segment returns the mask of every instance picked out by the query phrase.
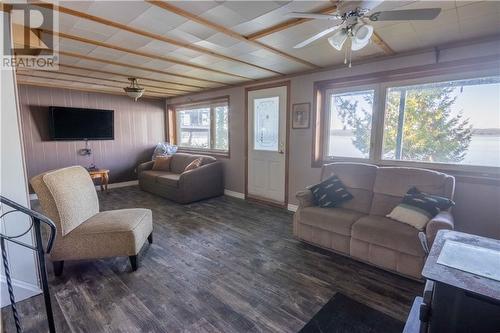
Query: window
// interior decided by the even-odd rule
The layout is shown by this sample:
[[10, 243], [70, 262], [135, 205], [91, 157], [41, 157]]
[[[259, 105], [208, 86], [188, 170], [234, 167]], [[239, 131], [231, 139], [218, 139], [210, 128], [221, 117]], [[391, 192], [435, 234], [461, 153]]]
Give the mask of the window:
[[278, 151], [279, 135], [279, 97], [271, 97], [267, 98], [254, 99], [254, 150]]
[[228, 131], [229, 114], [228, 107], [228, 99], [224, 98], [206, 102], [180, 105], [175, 107], [176, 131], [175, 143], [181, 148], [199, 150], [210, 150], [222, 152], [229, 152]]
[[405, 86], [395, 86], [387, 88], [386, 93], [384, 129], [382, 159], [470, 165], [500, 167], [500, 77], [488, 77], [482, 78]]
[[327, 158], [337, 157], [360, 158], [369, 158], [371, 137], [372, 119], [374, 96], [374, 90], [367, 90], [343, 92], [336, 92], [333, 90], [328, 93], [328, 100], [327, 105], [328, 117], [326, 123], [326, 127], [325, 154]]
[[495, 71], [493, 76], [484, 69], [468, 76], [463, 74], [426, 76], [416, 73], [414, 78], [399, 81], [391, 80], [381, 81], [380, 77], [391, 77], [382, 75], [373, 78], [353, 79], [350, 87], [348, 81], [339, 82], [325, 81], [315, 83], [315, 104], [313, 128], [313, 166], [321, 166], [324, 162], [337, 159], [350, 160], [367, 160], [380, 165], [403, 165], [480, 173], [497, 177], [500, 173], [500, 76]]

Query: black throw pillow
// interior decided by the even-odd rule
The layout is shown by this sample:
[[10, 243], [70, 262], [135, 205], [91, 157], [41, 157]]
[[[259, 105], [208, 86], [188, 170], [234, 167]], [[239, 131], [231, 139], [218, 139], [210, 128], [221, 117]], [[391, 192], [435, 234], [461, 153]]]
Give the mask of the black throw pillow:
[[415, 187], [413, 187], [408, 190], [407, 194], [403, 197], [402, 203], [411, 206], [416, 207], [423, 210], [429, 214], [431, 218], [437, 215], [441, 211], [446, 210], [455, 205], [453, 201], [447, 198], [440, 196], [426, 193], [422, 192]]
[[335, 207], [337, 205], [341, 203], [349, 200], [353, 198], [353, 196], [347, 190], [344, 185], [337, 176], [333, 175], [320, 183], [309, 188], [312, 192], [315, 204], [320, 207], [327, 208]]

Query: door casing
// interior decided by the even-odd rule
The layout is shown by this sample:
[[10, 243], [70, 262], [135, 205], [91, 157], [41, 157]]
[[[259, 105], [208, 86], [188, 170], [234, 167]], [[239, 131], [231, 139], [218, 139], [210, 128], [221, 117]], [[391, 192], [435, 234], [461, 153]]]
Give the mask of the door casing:
[[[289, 153], [290, 119], [290, 91], [291, 84], [290, 80], [255, 86], [245, 88], [245, 143], [244, 147], [245, 153], [245, 199], [260, 202], [271, 205], [285, 208], [288, 206], [289, 178]], [[279, 203], [263, 198], [256, 198], [248, 195], [248, 150], [249, 146], [248, 137], [248, 129], [249, 125], [248, 120], [249, 106], [248, 99], [248, 95], [250, 91], [267, 89], [270, 88], [282, 87], [286, 86], [286, 105], [285, 112], [286, 118], [285, 122], [286, 126], [285, 139], [285, 174], [284, 203]]]

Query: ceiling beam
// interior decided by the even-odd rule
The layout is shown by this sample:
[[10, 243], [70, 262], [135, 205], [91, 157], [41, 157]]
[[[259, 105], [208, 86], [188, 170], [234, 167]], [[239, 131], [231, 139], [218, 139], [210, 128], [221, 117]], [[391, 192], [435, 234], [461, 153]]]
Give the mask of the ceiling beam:
[[[83, 92], [101, 93], [117, 95], [126, 96], [125, 92], [122, 90], [105, 88], [101, 89], [94, 89], [86, 87], [81, 87], [71, 86], [60, 84], [56, 84], [52, 82], [50, 83], [46, 83], [21, 79], [20, 81], [18, 78], [17, 83], [21, 85], [25, 85], [41, 87], [54, 88], [73, 90]], [[161, 99], [166, 97], [158, 95], [156, 95], [145, 95], [144, 97], [148, 98]]]
[[253, 44], [253, 45], [266, 50], [287, 59], [304, 65], [313, 68], [318, 68], [320, 67], [301, 58], [292, 55], [255, 40], [250, 39], [223, 26], [205, 19], [197, 15], [191, 13], [164, 1], [145, 0], [149, 3], [165, 10], [193, 21], [211, 29], [229, 36], [235, 39]]
[[[68, 76], [69, 77], [75, 77], [84, 79], [104, 81], [119, 83], [122, 88], [126, 87], [130, 84], [128, 80], [119, 80], [99, 77], [87, 75], [57, 71], [34, 70], [28, 71], [24, 70], [20, 70], [16, 72], [21, 75], [29, 75], [34, 72], [37, 73], [45, 73]], [[154, 92], [156, 89], [158, 93], [165, 93], [175, 95], [179, 95], [179, 91], [173, 91], [168, 88], [149, 85], [144, 83], [140, 83], [140, 86], [147, 88], [153, 88], [150, 91]]]
[[[386, 55], [393, 55], [397, 53], [380, 37], [380, 35], [375, 31], [374, 31], [372, 36], [371, 39], [375, 44], [379, 46]], [[361, 21], [366, 24], [368, 24], [367, 20], [363, 18], [362, 17]]]
[[[66, 79], [48, 77], [44, 76], [21, 74], [16, 74], [16, 76], [20, 78], [22, 82], [22, 78], [27, 78], [29, 81], [29, 78], [41, 79], [45, 80], [66, 82], [82, 84], [80, 85], [85, 86], [85, 84], [90, 85], [88, 84], [95, 86], [101, 86], [108, 89], [111, 88], [121, 90], [123, 90], [123, 87], [115, 86], [106, 84], [85, 82], [78, 81]], [[159, 92], [154, 92], [150, 91], [149, 94], [146, 90], [145, 95], [152, 95], [154, 96], [169, 97], [174, 95], [170, 95]], [[30, 81], [33, 82], [35, 81]]]
[[88, 20], [105, 25], [153, 39], [164, 42], [204, 54], [210, 55], [228, 61], [236, 62], [250, 66], [279, 75], [283, 75], [283, 73], [239, 59], [221, 54], [212, 50], [188, 43], [172, 39], [164, 36], [139, 29], [100, 17], [77, 11], [66, 7], [54, 5], [47, 3], [35, 3], [35, 5], [45, 8], [55, 10], [61, 13]]
[[[280, 31], [288, 29], [292, 27], [312, 20], [307, 18], [294, 18], [272, 26], [245, 36], [246, 39], [251, 40], [256, 40], [272, 34]], [[313, 13], [318, 14], [330, 14], [337, 11], [337, 5], [332, 5], [334, 6], [329, 6], [321, 10]]]
[[184, 61], [178, 60], [174, 58], [151, 53], [144, 52], [115, 45], [85, 38], [82, 37], [44, 29], [41, 29], [42, 32], [56, 36], [61, 38], [73, 40], [91, 45], [103, 47], [127, 53], [133, 54], [152, 59], [161, 60], [166, 62], [173, 63], [202, 70], [223, 75], [234, 77], [239, 79], [248, 80], [252, 80], [252, 78], [223, 71], [218, 70]]
[[386, 55], [394, 55], [397, 53], [379, 36], [381, 35], [377, 34], [374, 30], [371, 40], [372, 39], [373, 42], [381, 48]]
[[[176, 88], [164, 87], [172, 90], [191, 93], [199, 91], [200, 87], [188, 85], [180, 83], [175, 83], [168, 81], [160, 80], [147, 77], [133, 76], [138, 79], [156, 82], [162, 84], [190, 87], [197, 90], [189, 90]], [[60, 67], [73, 69], [82, 70], [105, 74], [107, 75], [122, 76], [126, 78], [132, 76], [127, 74], [116, 72], [103, 70], [101, 69], [97, 69], [72, 65], [63, 64], [59, 63], [58, 66]]]
[[[227, 83], [212, 80], [202, 79], [190, 76], [179, 74], [175, 74], [165, 71], [157, 69], [151, 68], [130, 64], [94, 57], [89, 56], [77, 53], [68, 52], [64, 51], [58, 51], [59, 55], [64, 55], [72, 57], [75, 57], [88, 60], [101, 62], [105, 63], [124, 67], [137, 69], [151, 72], [155, 73], [159, 73], [170, 76], [193, 80], [215, 84], [220, 85], [226, 85]], [[195, 86], [201, 88], [207, 88], [204, 86]]]

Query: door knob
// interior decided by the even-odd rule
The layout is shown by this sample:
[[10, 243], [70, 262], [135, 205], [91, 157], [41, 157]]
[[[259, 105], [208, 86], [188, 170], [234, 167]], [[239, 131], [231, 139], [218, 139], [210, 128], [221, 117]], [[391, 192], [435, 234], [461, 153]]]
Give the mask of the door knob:
[[279, 147], [280, 145], [280, 148], [278, 152], [281, 154], [284, 154], [284, 145], [281, 141]]

